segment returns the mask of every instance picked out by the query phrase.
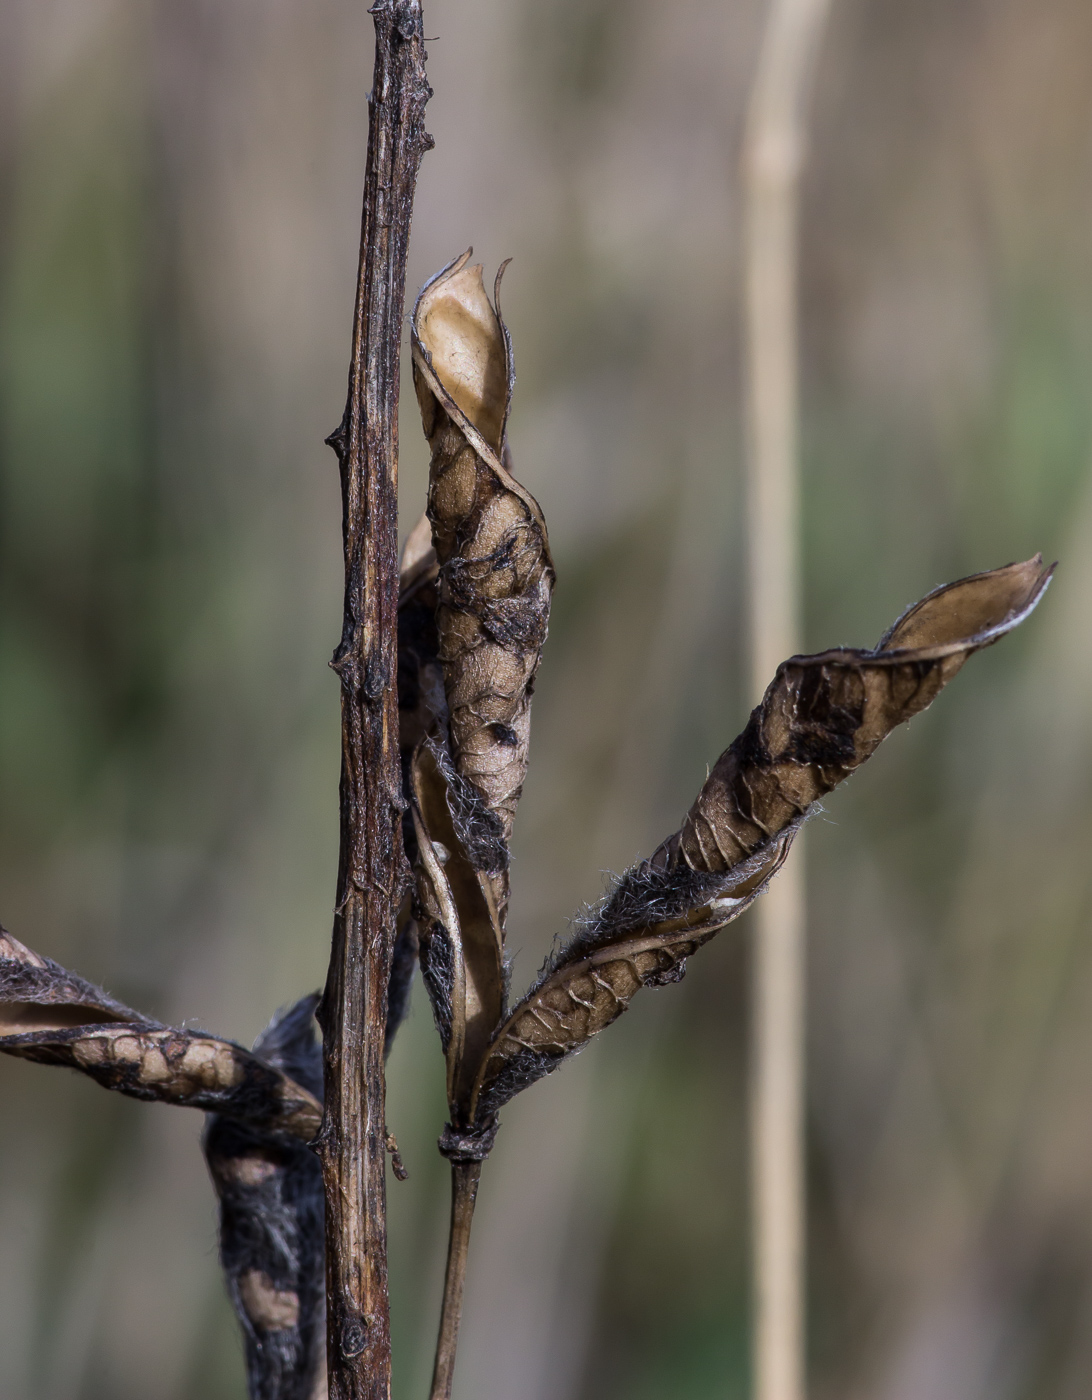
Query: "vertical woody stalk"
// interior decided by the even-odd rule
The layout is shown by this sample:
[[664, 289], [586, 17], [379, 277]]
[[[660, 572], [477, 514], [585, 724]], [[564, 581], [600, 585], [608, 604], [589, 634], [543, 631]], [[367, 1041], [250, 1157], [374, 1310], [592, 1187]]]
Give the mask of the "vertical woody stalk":
[[420, 0], [378, 0], [373, 7], [375, 46], [359, 270], [347, 404], [342, 424], [329, 440], [340, 463], [346, 584], [342, 638], [332, 663], [342, 681], [342, 742], [340, 860], [330, 968], [319, 1015], [324, 1034], [325, 1115], [317, 1144], [326, 1192], [328, 1378], [330, 1400], [389, 1400], [390, 1347], [385, 1214], [385, 1094], [383, 1061], [388, 985], [397, 911], [407, 879], [400, 827], [402, 809], [397, 698], [397, 412], [406, 255], [416, 177], [422, 154], [433, 144], [423, 125], [427, 88]]

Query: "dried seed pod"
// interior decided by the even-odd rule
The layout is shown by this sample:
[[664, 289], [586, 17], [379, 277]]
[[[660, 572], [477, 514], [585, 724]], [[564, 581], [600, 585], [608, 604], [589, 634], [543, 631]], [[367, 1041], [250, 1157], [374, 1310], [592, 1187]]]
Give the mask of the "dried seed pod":
[[[417, 300], [412, 321], [414, 379], [431, 456], [428, 511], [439, 569], [438, 637], [449, 716], [450, 747], [456, 769], [498, 821], [506, 844], [527, 768], [531, 688], [546, 633], [554, 573], [545, 523], [537, 502], [511, 475], [505, 435], [514, 377], [510, 340], [499, 311], [499, 271], [492, 305], [484, 289], [480, 265], [468, 266], [469, 250], [425, 284]], [[507, 900], [507, 873], [494, 872], [495, 899], [503, 921]]]
[[134, 1097], [219, 1112], [249, 1122], [269, 1133], [310, 1142], [319, 1131], [322, 1109], [315, 1096], [278, 1070], [230, 1041], [188, 1029], [164, 1026], [119, 1003], [97, 987], [29, 949], [0, 928], [0, 1051], [26, 1059], [76, 1068], [106, 1087]]
[[[417, 843], [409, 801], [411, 764], [416, 746], [447, 713], [442, 671], [439, 660], [436, 621], [438, 565], [431, 541], [431, 528], [424, 514], [405, 541], [401, 562], [398, 619], [398, 667], [399, 737], [403, 790], [407, 798], [402, 827], [404, 849], [411, 868], [417, 863]], [[409, 895], [399, 910], [388, 992], [388, 1009], [385, 1048], [389, 1055], [395, 1033], [408, 1011], [412, 982], [419, 951], [418, 929]]]
[[[321, 1168], [317, 1156], [301, 1142], [270, 1135], [219, 1114], [211, 1114], [201, 1143], [220, 1205], [220, 1256], [228, 1290], [244, 1335], [249, 1400], [309, 1400], [324, 1382], [324, 1204]], [[311, 994], [277, 1016], [254, 1044], [254, 1054], [322, 1099], [322, 1060], [313, 1020], [319, 994]]]
[[551, 1071], [622, 1014], [640, 987], [667, 985], [682, 980], [687, 958], [758, 898], [782, 864], [797, 828], [798, 821], [728, 873], [701, 874], [680, 863], [663, 869], [648, 861], [633, 867], [620, 878], [604, 901], [582, 921], [576, 935], [543, 969], [538, 978], [497, 1033], [478, 1071], [468, 1114], [475, 1129], [490, 1131], [499, 1108], [517, 1093]]
[[447, 1061], [447, 1089], [453, 1127], [467, 1124], [470, 1095], [478, 1065], [505, 1013], [506, 981], [502, 932], [489, 871], [494, 863], [472, 821], [480, 814], [478, 806], [460, 807], [459, 796], [462, 783], [441, 744], [427, 741], [418, 748], [412, 771], [412, 809], [417, 842], [417, 907], [420, 921], [422, 968]]
[[[436, 615], [439, 598], [439, 567], [431, 541], [431, 529], [427, 516], [423, 515], [407, 539], [402, 554], [398, 616], [398, 670], [399, 736], [404, 782], [408, 793], [410, 764], [416, 747], [432, 730], [438, 720], [446, 722], [447, 709], [443, 673], [440, 663]], [[412, 841], [412, 822], [409, 827], [406, 834]]]
[[973, 652], [991, 644], [1024, 620], [1037, 604], [1053, 573], [1036, 558], [968, 578], [934, 591], [900, 618], [873, 651], [840, 649], [784, 661], [744, 731], [718, 761], [681, 828], [651, 858], [628, 871], [598, 908], [583, 920], [574, 938], [554, 957], [496, 1035], [476, 1077], [469, 1119], [476, 1129], [491, 1124], [500, 1105], [553, 1068], [624, 1011], [638, 988], [680, 979], [686, 958], [762, 894], [812, 805], [865, 761], [894, 727], [924, 710]]
[[678, 834], [676, 857], [698, 871], [729, 870], [850, 775], [894, 727], [923, 711], [974, 652], [992, 644], [1024, 620], [1036, 606], [1052, 575], [1039, 556], [938, 588], [906, 612], [883, 637], [874, 651], [836, 649], [813, 656], [794, 657], [783, 663], [744, 731], [719, 760]]

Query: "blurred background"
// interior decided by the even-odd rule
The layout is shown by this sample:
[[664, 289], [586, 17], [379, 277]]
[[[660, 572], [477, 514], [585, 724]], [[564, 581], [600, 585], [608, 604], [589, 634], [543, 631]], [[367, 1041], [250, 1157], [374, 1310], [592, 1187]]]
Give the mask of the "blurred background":
[[[974, 660], [932, 710], [897, 733], [809, 828], [809, 1378], [813, 1400], [1082, 1400], [1092, 1393], [1092, 434], [1092, 8], [1081, 0], [835, 0], [816, 80], [802, 222], [806, 643], [872, 645], [903, 607], [940, 582], [1041, 551], [1063, 563], [1042, 609], [1016, 636]], [[372, 55], [366, 6], [349, 0], [2, 0], [0, 21], [0, 917], [16, 936], [149, 1012], [251, 1042], [277, 1006], [323, 983], [337, 851], [338, 687], [326, 664], [340, 630], [339, 506], [334, 456], [321, 444], [343, 409]], [[433, 97], [410, 256], [410, 289], [471, 242], [491, 270], [512, 255], [504, 296], [520, 374], [510, 430], [517, 468], [548, 517], [560, 580], [536, 700], [532, 767], [517, 827], [509, 940], [523, 985], [575, 907], [672, 829], [747, 713], [741, 417], [739, 140], [763, 13], [759, 0], [433, 0], [425, 8]], [[749, 1386], [745, 1129], [748, 929], [744, 920], [700, 954], [683, 984], [649, 995], [580, 1058], [512, 1104], [482, 1184], [456, 1393], [460, 1400], [744, 1400]], [[216, 1263], [213, 1201], [198, 1146], [199, 1115], [123, 1101], [75, 1074], [0, 1060], [0, 1400], [243, 1400], [242, 1357]], [[389, 1065], [390, 1114], [411, 1178], [389, 1184], [396, 1400], [426, 1394], [443, 1262], [448, 1173], [433, 1144], [445, 1117], [439, 1048], [420, 986]], [[427, 461], [412, 395], [403, 394], [403, 531], [422, 510]]]

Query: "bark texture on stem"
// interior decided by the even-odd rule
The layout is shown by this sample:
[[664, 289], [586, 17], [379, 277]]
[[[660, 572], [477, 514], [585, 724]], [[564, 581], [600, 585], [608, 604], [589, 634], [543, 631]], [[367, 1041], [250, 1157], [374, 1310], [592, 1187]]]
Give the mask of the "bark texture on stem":
[[385, 1214], [385, 1105], [383, 1058], [389, 980], [397, 914], [407, 879], [400, 829], [402, 809], [397, 694], [397, 416], [406, 255], [417, 169], [432, 141], [423, 128], [427, 88], [420, 0], [378, 0], [372, 9], [376, 39], [360, 257], [347, 406], [342, 424], [330, 440], [340, 462], [346, 580], [343, 635], [332, 664], [342, 680], [342, 746], [340, 859], [331, 963], [319, 1017], [324, 1033], [325, 1114], [317, 1148], [322, 1164], [326, 1196], [328, 1376], [331, 1400], [387, 1400], [390, 1392], [390, 1347]]

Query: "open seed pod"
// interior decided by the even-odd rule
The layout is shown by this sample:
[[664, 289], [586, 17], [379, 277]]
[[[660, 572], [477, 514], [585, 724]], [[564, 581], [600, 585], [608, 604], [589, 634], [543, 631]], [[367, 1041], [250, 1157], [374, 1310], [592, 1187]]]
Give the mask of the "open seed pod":
[[488, 851], [489, 840], [497, 841], [496, 832], [476, 832], [474, 822], [480, 815], [480, 805], [466, 800], [468, 783], [455, 772], [444, 747], [436, 740], [418, 746], [412, 772], [412, 809], [416, 832], [417, 913], [420, 919], [422, 969], [447, 1061], [447, 1088], [452, 1128], [458, 1131], [468, 1126], [471, 1094], [477, 1069], [506, 1010], [506, 976], [502, 931], [489, 871], [495, 864]]
[[631, 868], [548, 964], [495, 1036], [477, 1074], [469, 1110], [473, 1130], [489, 1125], [502, 1103], [558, 1065], [625, 1010], [638, 989], [680, 979], [686, 958], [757, 899], [784, 859], [794, 834], [814, 804], [865, 761], [894, 727], [924, 710], [973, 652], [993, 643], [1025, 619], [1037, 604], [1053, 573], [1036, 558], [968, 578], [936, 590], [905, 613], [873, 650], [838, 649], [784, 661], [744, 730], [716, 764], [679, 831], [662, 844], [650, 860]]
[[[527, 767], [531, 689], [545, 637], [554, 576], [545, 523], [537, 502], [511, 474], [506, 444], [506, 426], [514, 378], [510, 340], [499, 311], [485, 293], [480, 265], [469, 265], [469, 250], [425, 284], [417, 300], [412, 323], [414, 381], [431, 454], [428, 512], [439, 571], [436, 623], [448, 712], [448, 735], [455, 772], [469, 783], [506, 847]], [[507, 903], [507, 861], [490, 874], [502, 926]], [[493, 291], [497, 302], [502, 268]]]
[[[228, 1289], [244, 1338], [249, 1400], [313, 1400], [325, 1395], [324, 1202], [321, 1168], [317, 1157], [304, 1142], [266, 1134], [249, 1124], [212, 1113], [201, 1142], [220, 1206], [220, 1258]], [[319, 994], [311, 994], [277, 1015], [255, 1043], [254, 1055], [322, 1099], [322, 1061], [313, 1021]]]
[[[398, 665], [399, 743], [403, 791], [408, 797], [402, 824], [404, 850], [412, 868], [417, 862], [417, 842], [409, 801], [411, 765], [416, 746], [447, 713], [436, 625], [439, 572], [427, 517], [423, 515], [405, 542], [401, 563], [398, 617]], [[412, 906], [412, 896], [407, 894], [399, 911], [388, 993], [386, 1050], [389, 1055], [394, 1035], [406, 1014], [418, 952], [418, 928]]]
[[278, 1137], [310, 1142], [320, 1129], [322, 1109], [316, 1097], [281, 1071], [234, 1043], [204, 1033], [160, 1024], [119, 1003], [97, 987], [29, 949], [0, 928], [0, 1052], [47, 1064], [65, 1065], [85, 1073], [105, 1087], [139, 1099], [165, 1102], [224, 1114]]
[[[440, 661], [436, 616], [439, 599], [439, 567], [431, 539], [431, 529], [427, 516], [423, 514], [406, 540], [402, 553], [398, 615], [398, 673], [399, 739], [404, 781], [408, 789], [410, 765], [417, 746], [432, 730], [438, 720], [446, 723], [447, 709], [443, 673]], [[407, 835], [412, 841], [412, 825], [407, 816]]]

